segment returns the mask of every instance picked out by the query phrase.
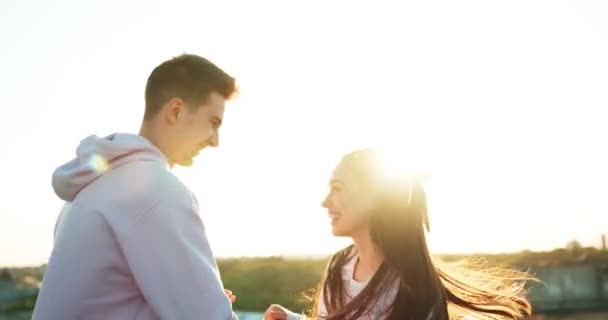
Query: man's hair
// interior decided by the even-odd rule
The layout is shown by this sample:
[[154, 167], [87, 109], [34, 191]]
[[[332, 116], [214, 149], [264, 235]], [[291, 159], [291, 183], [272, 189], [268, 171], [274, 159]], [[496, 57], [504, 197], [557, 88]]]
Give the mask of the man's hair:
[[235, 79], [207, 59], [196, 55], [188, 54], [183, 54], [164, 62], [155, 68], [148, 78], [145, 91], [145, 110], [144, 119], [148, 120], [155, 116], [167, 102], [176, 97], [181, 98], [193, 108], [205, 103], [211, 93], [216, 92], [228, 100], [236, 91]]

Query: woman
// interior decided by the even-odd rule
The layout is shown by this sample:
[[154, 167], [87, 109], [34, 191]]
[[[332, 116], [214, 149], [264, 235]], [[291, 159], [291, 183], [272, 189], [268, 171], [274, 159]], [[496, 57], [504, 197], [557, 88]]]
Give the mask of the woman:
[[[396, 319], [429, 320], [442, 319], [522, 319], [531, 313], [531, 306], [524, 296], [525, 282], [530, 279], [522, 272], [493, 270], [475, 271], [460, 269], [449, 273], [435, 264], [428, 251], [424, 232], [429, 230], [425, 193], [419, 181], [413, 177], [395, 179], [381, 173], [380, 154], [371, 150], [362, 150], [347, 154], [336, 168], [330, 182], [330, 191], [322, 205], [328, 210], [334, 236], [352, 237], [354, 244], [332, 255], [313, 308], [312, 318], [331, 319], [375, 319], [391, 320]], [[265, 319], [306, 319], [294, 313], [278, 305], [271, 305], [266, 312]]]

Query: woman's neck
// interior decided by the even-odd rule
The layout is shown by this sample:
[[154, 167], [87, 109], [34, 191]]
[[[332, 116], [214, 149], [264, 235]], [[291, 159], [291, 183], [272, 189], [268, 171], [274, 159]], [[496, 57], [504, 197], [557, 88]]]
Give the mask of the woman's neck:
[[354, 245], [357, 251], [357, 260], [355, 264], [355, 269], [353, 275], [354, 280], [362, 282], [368, 280], [379, 268], [384, 260], [384, 258], [380, 251], [374, 244], [369, 233], [367, 232], [362, 232], [361, 234], [352, 237], [353, 239]]

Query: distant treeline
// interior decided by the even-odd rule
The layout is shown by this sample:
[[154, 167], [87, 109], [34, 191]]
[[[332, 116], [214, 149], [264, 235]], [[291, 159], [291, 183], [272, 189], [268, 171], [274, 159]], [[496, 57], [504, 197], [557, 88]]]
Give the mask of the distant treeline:
[[[312, 289], [316, 288], [324, 272], [329, 257], [313, 259], [294, 259], [278, 257], [267, 258], [241, 258], [219, 259], [218, 262], [224, 286], [232, 291], [238, 297], [233, 309], [245, 311], [263, 311], [271, 303], [277, 303], [298, 311], [305, 309], [310, 306], [310, 301], [305, 297], [313, 294]], [[583, 248], [579, 246], [572, 246], [567, 249], [559, 249], [549, 252], [535, 252], [525, 251], [513, 254], [473, 255], [443, 255], [437, 258], [446, 262], [460, 261], [466, 259], [481, 260], [491, 265], [514, 267], [542, 266], [584, 262], [601, 260], [608, 261], [608, 253], [595, 248]], [[38, 279], [42, 279], [42, 268], [0, 269], [0, 277], [7, 281], [9, 277], [17, 281], [29, 276]], [[5, 271], [10, 270], [10, 275]]]
[[[225, 287], [232, 290], [238, 297], [235, 309], [249, 311], [263, 311], [271, 303], [278, 303], [294, 310], [302, 310], [311, 306], [305, 297], [313, 294], [310, 290], [316, 288], [322, 277], [329, 257], [316, 259], [256, 258], [222, 259], [218, 261]], [[516, 267], [522, 269], [528, 269], [528, 267], [566, 264], [601, 260], [608, 261], [608, 253], [595, 248], [584, 248], [575, 245], [567, 249], [558, 249], [548, 252], [537, 252], [525, 251], [518, 253], [505, 254], [453, 255], [442, 255], [436, 258], [446, 263], [460, 261], [473, 260], [477, 264], [481, 263], [491, 266]]]

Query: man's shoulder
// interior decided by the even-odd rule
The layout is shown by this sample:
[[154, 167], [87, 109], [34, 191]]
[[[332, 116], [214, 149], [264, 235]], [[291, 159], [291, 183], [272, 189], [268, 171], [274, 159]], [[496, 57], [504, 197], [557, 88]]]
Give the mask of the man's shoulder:
[[163, 182], [171, 184], [182, 185], [183, 187], [183, 184], [166, 166], [161, 163], [152, 161], [136, 161], [121, 166], [112, 170], [115, 175], [127, 180], [135, 180], [143, 182]]
[[108, 185], [116, 190], [118, 195], [122, 195], [129, 201], [139, 202], [143, 201], [148, 202], [152, 201], [160, 203], [172, 203], [186, 201], [190, 201], [193, 197], [192, 193], [184, 183], [163, 165], [156, 162], [150, 162], [140, 161], [126, 164], [107, 173], [104, 178], [102, 183]]
[[136, 225], [151, 213], [159, 210], [171, 214], [163, 215], [168, 223], [175, 222], [175, 212], [190, 212], [198, 215], [198, 207], [191, 192], [172, 172], [158, 164], [145, 162], [124, 165], [106, 173], [87, 190], [86, 201], [81, 201], [89, 208], [103, 215], [105, 219], [114, 229], [120, 238], [125, 238], [132, 231], [132, 227]]

